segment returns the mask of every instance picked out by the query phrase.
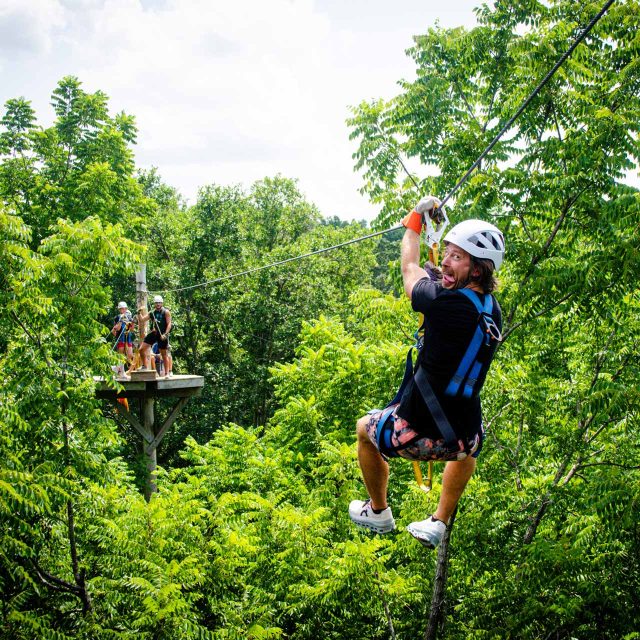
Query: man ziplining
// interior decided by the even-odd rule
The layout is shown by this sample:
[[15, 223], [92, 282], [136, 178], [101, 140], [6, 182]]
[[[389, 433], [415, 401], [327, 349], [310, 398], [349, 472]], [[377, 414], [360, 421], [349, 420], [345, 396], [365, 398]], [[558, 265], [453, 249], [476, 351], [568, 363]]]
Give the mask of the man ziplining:
[[375, 410], [357, 421], [358, 458], [369, 499], [352, 501], [349, 507], [350, 518], [357, 524], [382, 534], [395, 530], [395, 521], [386, 500], [389, 472], [387, 458], [397, 456], [410, 460], [430, 460], [447, 461], [443, 474], [441, 494], [436, 511], [428, 519], [408, 524], [407, 531], [427, 547], [434, 548], [440, 543], [449, 520], [476, 466], [476, 461], [482, 447], [483, 431], [479, 394], [501, 336], [501, 310], [492, 293], [498, 284], [493, 272], [501, 266], [505, 248], [503, 235], [494, 225], [480, 220], [467, 220], [453, 227], [444, 238], [445, 252], [440, 271], [429, 262], [425, 271], [420, 265], [420, 235], [427, 216], [432, 218], [441, 205], [437, 198], [429, 196], [422, 199], [413, 211], [401, 221], [406, 230], [402, 241], [401, 262], [404, 288], [412, 303], [413, 310], [424, 314], [424, 342], [419, 351], [415, 370], [398, 404], [392, 404], [383, 411]]

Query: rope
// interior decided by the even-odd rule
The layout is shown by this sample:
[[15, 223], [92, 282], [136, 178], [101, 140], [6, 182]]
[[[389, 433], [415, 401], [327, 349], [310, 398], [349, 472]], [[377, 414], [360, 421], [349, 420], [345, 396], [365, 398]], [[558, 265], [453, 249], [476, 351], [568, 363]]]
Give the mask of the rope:
[[124, 321], [120, 320], [122, 324], [122, 328], [119, 335], [117, 337], [111, 349], [111, 351], [115, 350], [120, 340], [124, 333], [126, 328], [126, 324]]
[[[441, 202], [441, 208], [468, 179], [473, 172], [505, 133], [510, 129], [512, 125], [578, 46], [616, 0], [607, 0], [603, 7], [592, 19], [577, 37], [569, 48], [558, 60], [552, 68], [538, 84], [494, 138]], [[370, 234], [342, 243], [268, 264], [193, 285], [171, 289], [152, 291], [150, 293], [170, 293], [184, 291], [217, 284], [226, 280], [232, 279], [327, 252], [400, 229], [403, 225], [397, 225], [388, 229]], [[400, 164], [418, 189], [418, 184], [407, 170], [402, 160], [398, 157]]]
[[512, 117], [511, 117], [468, 170], [441, 202], [441, 206], [445, 204], [452, 196], [467, 180], [471, 174], [479, 165], [489, 152], [523, 112], [532, 100], [539, 94], [542, 89], [556, 72], [560, 68], [595, 25], [602, 17], [615, 0], [608, 0], [596, 16], [594, 16], [587, 26], [577, 37], [573, 43], [569, 48], [559, 59], [554, 66], [546, 75], [521, 105]]
[[257, 267], [197, 284], [178, 288], [155, 291], [150, 291], [150, 293], [167, 293], [184, 291], [215, 284], [227, 280], [261, 271], [270, 268], [324, 253], [343, 247], [387, 233], [403, 228], [401, 224], [386, 230], [376, 232], [329, 247], [317, 250]]

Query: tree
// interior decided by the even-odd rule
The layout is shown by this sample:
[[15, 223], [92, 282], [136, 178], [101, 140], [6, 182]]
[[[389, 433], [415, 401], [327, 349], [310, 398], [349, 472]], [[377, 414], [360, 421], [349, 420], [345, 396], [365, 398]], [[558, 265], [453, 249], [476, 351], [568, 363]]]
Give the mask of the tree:
[[[39, 253], [28, 249], [29, 230], [17, 217], [3, 212], [3, 239], [10, 271], [4, 274], [0, 320], [8, 343], [0, 358], [3, 374], [0, 395], [3, 410], [0, 422], [2, 454], [0, 512], [3, 521], [2, 586], [7, 608], [3, 626], [17, 637], [50, 633], [52, 628], [75, 628], [79, 618], [90, 616], [93, 606], [88, 581], [94, 576], [84, 553], [87, 543], [83, 520], [93, 484], [123, 481], [118, 464], [110, 461], [119, 443], [112, 423], [101, 415], [95, 399], [92, 371], [110, 378], [110, 364], [115, 359], [103, 337], [103, 328], [96, 320], [109, 298], [100, 281], [109, 270], [130, 267], [135, 245], [122, 239], [121, 225], [104, 225], [95, 217], [76, 223], [59, 220], [53, 233], [42, 242]], [[65, 621], [43, 605], [46, 592], [69, 616]], [[37, 618], [27, 615], [24, 605], [34, 613], [40, 611]]]
[[141, 188], [134, 176], [134, 161], [130, 145], [134, 144], [137, 132], [133, 118], [123, 113], [111, 117], [108, 112], [108, 97], [102, 92], [86, 93], [76, 77], [64, 77], [52, 94], [52, 104], [57, 119], [51, 127], [43, 129], [36, 125], [34, 112], [29, 102], [23, 98], [9, 100], [0, 123], [4, 129], [0, 136], [0, 192], [4, 203], [14, 209], [31, 229], [31, 247], [36, 248], [41, 240], [49, 234], [59, 217], [76, 222], [92, 214], [105, 222], [125, 222], [128, 230], [135, 233], [141, 223], [142, 217], [149, 209], [151, 202], [143, 197]]
[[[505, 341], [484, 394], [491, 435], [477, 481], [482, 487], [483, 506], [476, 504], [473, 488], [466, 503], [484, 519], [456, 526], [484, 539], [482, 526], [505, 533], [496, 541], [503, 554], [492, 553], [477, 566], [452, 567], [450, 602], [465, 612], [465, 635], [505, 632], [495, 616], [498, 608], [509, 606], [507, 628], [526, 637], [542, 637], [552, 632], [580, 635], [599, 628], [595, 615], [607, 620], [606, 637], [619, 637], [633, 628], [634, 591], [609, 576], [607, 580], [623, 603], [617, 616], [588, 585], [599, 576], [598, 558], [609, 555], [611, 535], [626, 555], [635, 553], [632, 530], [625, 525], [614, 535], [602, 514], [590, 520], [583, 495], [585, 483], [594, 502], [610, 491], [615, 511], [635, 508], [618, 497], [617, 484], [622, 473], [633, 488], [638, 486], [638, 473], [630, 458], [616, 459], [612, 451], [634, 451], [638, 445], [636, 390], [638, 345], [636, 338], [639, 199], [638, 190], [625, 183], [625, 175], [639, 160], [638, 125], [640, 112], [637, 31], [638, 3], [616, 3], [457, 194], [450, 216], [454, 222], [468, 216], [489, 219], [504, 229], [508, 247], [501, 299], [506, 322]], [[393, 211], [417, 198], [401, 165], [403, 155], [439, 169], [437, 175], [419, 181], [422, 192], [447, 193], [530, 92], [535, 79], [541, 79], [600, 6], [558, 0], [547, 5], [531, 2], [479, 8], [477, 29], [429, 30], [408, 52], [416, 62], [417, 80], [401, 83], [402, 92], [393, 100], [359, 105], [352, 119], [353, 137], [360, 141], [355, 164], [365, 170], [365, 192], [385, 206], [377, 224], [389, 225]], [[472, 615], [476, 600], [459, 582], [472, 570], [475, 584], [491, 582], [497, 609], [487, 605], [487, 590], [482, 597], [485, 614]], [[510, 478], [517, 492], [487, 488], [490, 477]], [[590, 523], [600, 532], [587, 540], [583, 531]], [[493, 581], [496, 575], [514, 576], [499, 586]], [[553, 586], [543, 577], [551, 572], [560, 577]], [[452, 623], [449, 633], [462, 634], [462, 628]], [[580, 558], [578, 570], [569, 558]]]
[[[181, 421], [165, 439], [164, 450], [169, 459], [177, 462], [176, 453], [188, 433], [203, 441], [211, 437], [212, 431], [230, 420], [243, 425], [264, 425], [273, 411], [273, 390], [269, 380], [269, 367], [276, 362], [292, 358], [302, 319], [325, 312], [344, 317], [350, 309], [349, 294], [355, 287], [368, 284], [374, 262], [375, 241], [319, 256], [266, 269], [268, 265], [348, 240], [363, 234], [363, 227], [355, 223], [343, 226], [321, 224], [320, 212], [299, 192], [295, 181], [278, 176], [259, 181], [246, 190], [238, 186], [225, 187], [212, 185], [201, 188], [196, 205], [185, 210], [165, 209], [151, 226], [163, 225], [167, 253], [159, 243], [154, 243], [147, 263], [151, 290], [169, 289], [165, 296], [179, 327], [174, 338], [176, 360], [189, 372], [205, 374], [207, 382], [202, 398], [186, 407]], [[244, 272], [244, 276], [228, 278]]]

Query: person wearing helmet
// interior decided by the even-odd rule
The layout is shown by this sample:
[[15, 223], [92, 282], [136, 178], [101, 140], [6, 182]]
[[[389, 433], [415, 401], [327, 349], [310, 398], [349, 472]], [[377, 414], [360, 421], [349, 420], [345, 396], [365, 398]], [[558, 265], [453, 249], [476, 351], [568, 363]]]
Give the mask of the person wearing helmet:
[[[116, 345], [117, 351], [125, 356], [130, 366], [133, 360], [134, 325], [132, 313], [128, 310], [126, 302], [120, 301], [118, 304], [118, 314], [114, 319], [114, 325], [111, 331], [116, 338]], [[124, 365], [122, 364], [117, 366], [117, 374], [120, 376], [125, 376]]]
[[411, 460], [447, 460], [443, 474], [441, 494], [436, 511], [428, 519], [409, 524], [406, 530], [428, 548], [435, 548], [440, 542], [460, 497], [475, 469], [483, 438], [482, 417], [479, 395], [501, 335], [501, 310], [492, 293], [498, 284], [494, 274], [502, 264], [505, 247], [503, 234], [492, 224], [479, 220], [467, 220], [453, 227], [444, 238], [445, 249], [441, 270], [428, 263], [426, 270], [420, 266], [420, 237], [425, 214], [432, 215], [441, 204], [437, 198], [430, 196], [423, 199], [402, 222], [406, 229], [402, 242], [401, 261], [404, 288], [412, 303], [413, 310], [424, 315], [424, 343], [419, 352], [415, 370], [410, 377], [398, 404], [392, 404], [383, 411], [372, 411], [357, 422], [358, 457], [369, 499], [351, 501], [348, 513], [354, 522], [379, 533], [387, 533], [396, 528], [392, 513], [387, 503], [388, 457], [398, 456]]
[[172, 327], [172, 323], [170, 311], [163, 306], [163, 297], [157, 294], [153, 299], [154, 307], [151, 312], [147, 313], [145, 308], [138, 309], [138, 315], [139, 321], [144, 322], [151, 319], [151, 330], [144, 338], [139, 350], [142, 363], [145, 368], [150, 369], [151, 347], [157, 343], [161, 355], [164, 367], [165, 377], [169, 378], [173, 376], [172, 369], [172, 359], [169, 349], [169, 342], [168, 337]]

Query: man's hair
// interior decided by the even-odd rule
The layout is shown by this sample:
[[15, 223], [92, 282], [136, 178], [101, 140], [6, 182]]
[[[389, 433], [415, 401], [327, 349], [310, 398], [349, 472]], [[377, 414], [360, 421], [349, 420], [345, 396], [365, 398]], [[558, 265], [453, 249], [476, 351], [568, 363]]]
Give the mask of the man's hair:
[[499, 285], [499, 281], [494, 274], [495, 269], [493, 261], [488, 259], [478, 258], [471, 255], [471, 271], [473, 272], [476, 268], [480, 273], [476, 276], [471, 275], [470, 281], [478, 284], [482, 288], [484, 293], [491, 293], [496, 290]]

